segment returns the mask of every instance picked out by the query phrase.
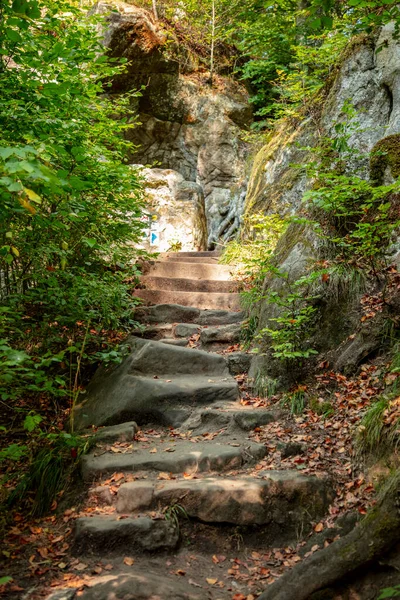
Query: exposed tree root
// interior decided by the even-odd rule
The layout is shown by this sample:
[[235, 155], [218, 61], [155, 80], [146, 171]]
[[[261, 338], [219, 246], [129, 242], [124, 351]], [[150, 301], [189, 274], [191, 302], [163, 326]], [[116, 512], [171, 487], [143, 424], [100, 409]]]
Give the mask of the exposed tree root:
[[371, 561], [377, 559], [399, 541], [400, 527], [399, 497], [400, 491], [400, 472], [396, 474], [386, 486], [378, 503], [352, 532], [322, 550], [317, 552], [307, 559], [286, 573], [277, 581], [268, 587], [257, 600], [306, 600], [312, 593], [325, 588], [342, 579], [349, 573]]

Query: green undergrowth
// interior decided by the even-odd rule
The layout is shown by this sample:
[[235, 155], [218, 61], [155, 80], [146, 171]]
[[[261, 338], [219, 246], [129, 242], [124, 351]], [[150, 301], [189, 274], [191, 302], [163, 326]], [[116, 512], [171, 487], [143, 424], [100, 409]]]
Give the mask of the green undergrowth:
[[294, 415], [298, 415], [303, 413], [305, 409], [307, 401], [307, 396], [306, 389], [300, 385], [299, 387], [291, 392], [284, 394], [281, 400], [282, 406], [288, 407], [290, 413]]
[[[145, 206], [140, 173], [127, 163], [127, 157], [134, 149], [125, 134], [136, 124], [136, 114], [131, 110], [138, 92], [115, 96], [108, 95], [111, 79], [125, 71], [124, 61], [105, 56], [101, 38], [104, 16], [88, 15], [86, 10], [67, 0], [17, 0], [0, 6], [0, 387], [0, 464], [2, 472], [2, 500], [17, 508], [20, 501], [27, 513], [42, 514], [50, 508], [88, 444], [73, 431], [73, 424], [66, 434], [66, 425], [76, 399], [100, 363], [118, 363], [123, 357], [123, 339], [135, 325], [134, 312], [137, 303], [131, 292], [132, 283], [138, 275], [136, 246], [142, 235]], [[6, 68], [4, 56], [13, 64], [14, 68]]]
[[356, 438], [356, 450], [359, 455], [363, 457], [373, 457], [378, 458], [392, 453], [397, 451], [400, 441], [399, 431], [400, 421], [400, 346], [397, 344], [393, 347], [391, 363], [385, 378], [387, 385], [384, 393], [373, 401], [366, 411], [361, 421]]
[[65, 492], [65, 488], [78, 466], [81, 456], [87, 452], [92, 443], [91, 439], [67, 433], [39, 434], [31, 445], [30, 450], [32, 454], [28, 471], [23, 474], [15, 488], [11, 492], [6, 502], [7, 506], [12, 507], [24, 505], [28, 507], [32, 517], [39, 517], [45, 514], [52, 508], [56, 507], [58, 494]]
[[259, 263], [267, 260], [274, 250], [279, 239], [286, 229], [288, 224], [279, 214], [265, 215], [259, 213], [246, 215], [243, 227], [246, 231], [246, 238], [233, 240], [227, 243], [220, 258], [220, 263], [225, 264], [232, 264], [240, 266], [244, 276], [251, 277], [255, 271], [259, 271]]

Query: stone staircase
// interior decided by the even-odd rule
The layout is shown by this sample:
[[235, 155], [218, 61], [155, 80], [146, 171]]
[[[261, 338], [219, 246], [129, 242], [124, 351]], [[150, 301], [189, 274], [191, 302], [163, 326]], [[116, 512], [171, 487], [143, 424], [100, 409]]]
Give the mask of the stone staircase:
[[214, 309], [236, 311], [240, 310], [239, 295], [237, 291], [237, 283], [231, 279], [231, 267], [218, 264], [218, 254], [214, 252], [195, 253], [187, 252], [185, 253], [172, 253], [161, 255], [159, 260], [146, 264], [143, 269], [144, 274], [141, 280], [144, 289], [135, 290], [135, 295], [150, 304], [175, 304], [203, 309]]
[[[144, 267], [143, 283], [147, 287], [134, 292], [149, 304], [136, 312], [143, 326], [126, 342], [130, 353], [120, 366], [98, 370], [75, 414], [75, 421], [80, 430], [95, 426], [95, 449], [83, 458], [82, 475], [90, 487], [88, 510], [75, 520], [74, 552], [88, 561], [101, 558], [115, 566], [113, 573], [80, 592], [80, 598], [101, 600], [130, 598], [171, 600], [230, 599], [237, 593], [245, 598], [250, 594], [245, 579], [241, 586], [227, 573], [222, 574], [220, 562], [236, 560], [294, 540], [326, 513], [333, 496], [328, 478], [304, 475], [296, 471], [274, 471], [265, 469], [262, 462], [268, 448], [251, 440], [249, 434], [254, 429], [279, 418], [280, 413], [240, 403], [240, 392], [235, 376], [248, 368], [249, 358], [244, 352], [226, 352], [239, 339], [241, 314], [236, 283], [232, 281], [229, 268], [218, 264], [215, 252], [169, 254]], [[128, 567], [120, 561], [123, 556], [133, 557]], [[182, 562], [186, 567], [174, 570]]]

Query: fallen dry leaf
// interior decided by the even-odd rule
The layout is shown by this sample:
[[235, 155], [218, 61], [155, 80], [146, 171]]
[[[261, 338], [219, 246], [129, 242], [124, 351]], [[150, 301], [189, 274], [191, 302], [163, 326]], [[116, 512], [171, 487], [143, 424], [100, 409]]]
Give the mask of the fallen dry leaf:
[[134, 558], [130, 557], [125, 557], [122, 562], [128, 566], [132, 566], [134, 564], [135, 560]]

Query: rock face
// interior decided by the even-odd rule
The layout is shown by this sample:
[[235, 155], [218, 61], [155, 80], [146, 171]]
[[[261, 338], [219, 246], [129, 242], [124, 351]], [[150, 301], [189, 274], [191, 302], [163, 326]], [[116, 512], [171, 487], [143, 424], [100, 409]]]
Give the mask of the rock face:
[[[111, 55], [128, 59], [128, 72], [114, 80], [113, 92], [143, 89], [137, 103], [140, 124], [128, 135], [138, 147], [131, 162], [147, 165], [156, 165], [163, 170], [173, 170], [180, 174], [186, 183], [199, 184], [196, 190], [204, 195], [208, 230], [208, 246], [213, 247], [218, 238], [226, 238], [237, 231], [244, 205], [246, 185], [246, 174], [245, 169], [248, 147], [241, 139], [241, 131], [251, 123], [252, 116], [247, 94], [241, 86], [218, 75], [218, 85], [212, 88], [206, 83], [208, 75], [198, 56], [179, 42], [173, 31], [164, 29], [155, 21], [150, 13], [134, 6], [121, 3], [109, 18], [109, 27], [105, 35], [105, 41]], [[105, 11], [105, 4], [98, 3], [97, 11]], [[181, 200], [178, 193], [177, 204]]]
[[181, 251], [206, 249], [207, 243], [207, 225], [205, 212], [204, 195], [202, 187], [193, 181], [186, 181], [180, 173], [170, 169], [146, 168], [141, 171], [145, 179], [145, 194], [150, 210], [157, 220], [149, 222], [149, 231], [144, 245], [146, 249], [164, 252], [178, 246]]
[[[319, 120], [327, 136], [332, 135], [337, 121], [344, 119], [341, 110], [346, 102], [351, 103], [359, 114], [348, 122], [359, 122], [362, 126], [352, 133], [349, 143], [365, 153], [371, 151], [377, 142], [386, 136], [400, 132], [400, 95], [398, 89], [398, 78], [400, 78], [400, 44], [391, 37], [393, 27], [389, 25], [384, 27], [376, 44], [367, 36], [356, 38], [346, 51], [342, 63], [323, 103], [322, 111]], [[256, 156], [249, 182], [245, 212], [252, 212], [257, 210], [272, 213], [278, 210], [280, 214], [292, 214], [299, 209], [303, 193], [310, 185], [303, 171], [292, 167], [293, 164], [304, 163], [307, 158], [307, 152], [302, 148], [315, 142], [318, 134], [315, 121], [310, 118], [303, 121], [296, 127], [281, 126]], [[369, 166], [364, 164], [365, 170]]]
[[[374, 176], [377, 181], [390, 183], [399, 173], [399, 159], [397, 153], [400, 139], [397, 135], [400, 131], [400, 97], [399, 92], [400, 70], [400, 43], [393, 38], [393, 26], [389, 25], [382, 29], [378, 41], [366, 36], [358, 36], [346, 50], [334, 80], [327, 86], [318, 116], [304, 120], [297, 126], [281, 125], [255, 159], [249, 182], [245, 214], [258, 212], [288, 216], [300, 213], [303, 193], [311, 188], [312, 183], [303, 170], [291, 165], [307, 163], [311, 158], [305, 147], [315, 146], [319, 135], [333, 136], [337, 122], [345, 119], [342, 110], [346, 103], [352, 104], [358, 114], [349, 119], [349, 143], [366, 157], [357, 158], [357, 164], [347, 164], [345, 168], [364, 177]], [[361, 284], [357, 291], [335, 293], [320, 306], [317, 331], [310, 340], [310, 346], [321, 352], [331, 352], [331, 359], [335, 368], [349, 371], [357, 367], [364, 358], [378, 347], [381, 339], [381, 329], [371, 332], [364, 329], [357, 331], [356, 338], [347, 343], [345, 339], [359, 327], [359, 300], [364, 291]], [[280, 240], [275, 252], [275, 264], [282, 271], [287, 273], [290, 280], [295, 281], [305, 274], [316, 259], [321, 258], [321, 242], [305, 224], [292, 223]], [[273, 361], [267, 350], [265, 356], [255, 356], [250, 371], [252, 377], [261, 372], [281, 382], [285, 376], [281, 361]], [[259, 328], [269, 326], [272, 319], [278, 316], [276, 305], [262, 301], [254, 312], [259, 320]], [[264, 283], [263, 295], [281, 291], [284, 282], [267, 276]], [[375, 158], [374, 173], [370, 172], [368, 153], [375, 149], [389, 152], [384, 162]]]

